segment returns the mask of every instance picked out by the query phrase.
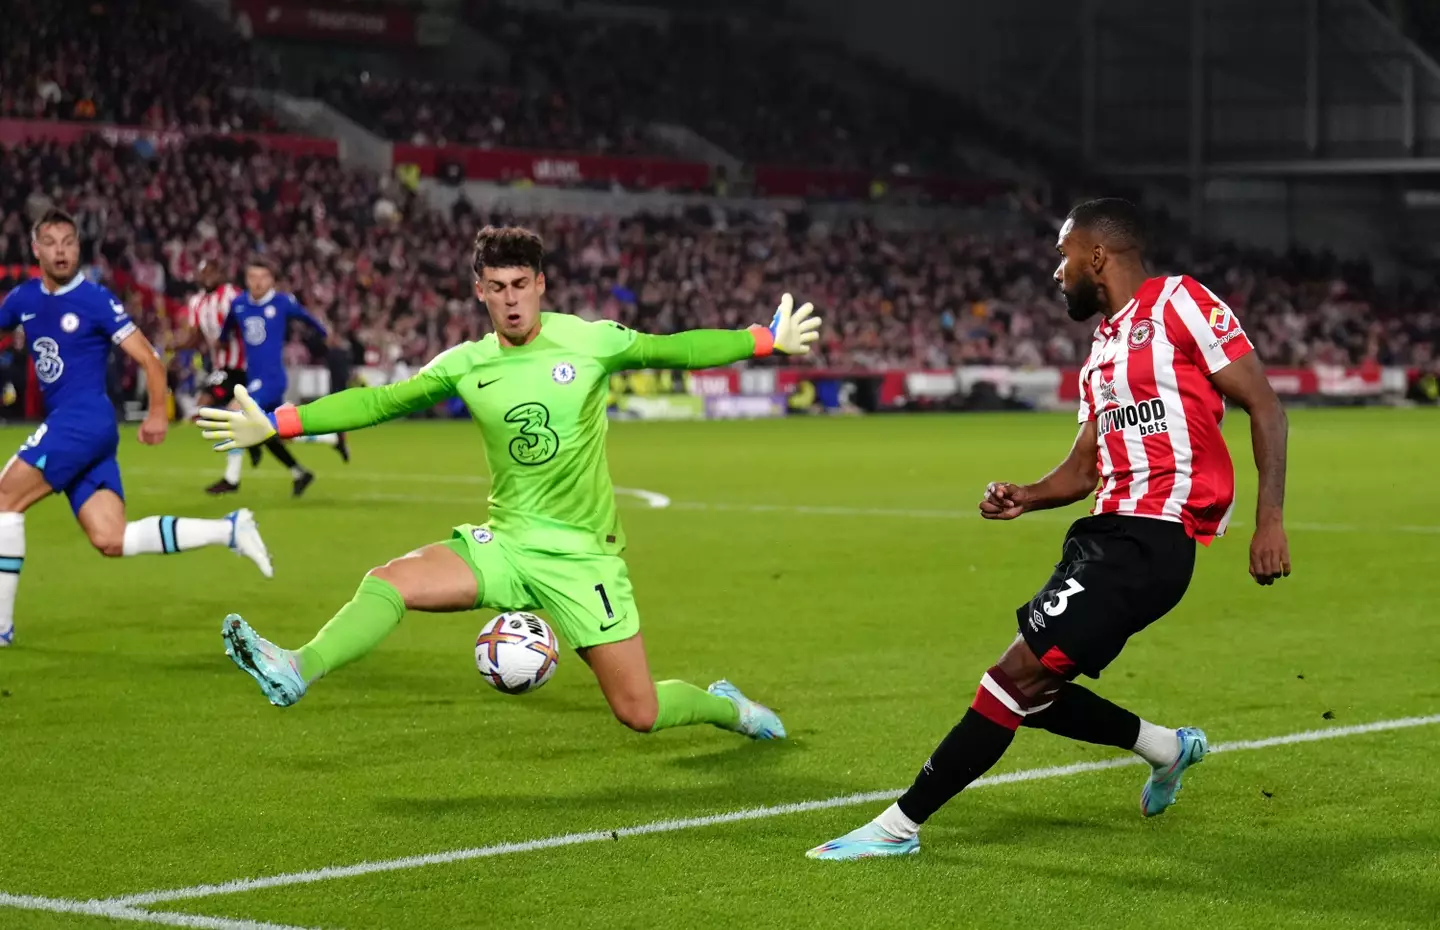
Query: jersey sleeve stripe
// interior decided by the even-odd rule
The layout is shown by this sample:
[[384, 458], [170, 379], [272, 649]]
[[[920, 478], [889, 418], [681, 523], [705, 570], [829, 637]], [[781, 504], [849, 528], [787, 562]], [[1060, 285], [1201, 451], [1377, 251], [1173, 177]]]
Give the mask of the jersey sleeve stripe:
[[1182, 286], [1172, 290], [1168, 305], [1174, 312], [1193, 344], [1196, 358], [1210, 375], [1223, 369], [1232, 361], [1207, 321], [1205, 314], [1188, 287]]

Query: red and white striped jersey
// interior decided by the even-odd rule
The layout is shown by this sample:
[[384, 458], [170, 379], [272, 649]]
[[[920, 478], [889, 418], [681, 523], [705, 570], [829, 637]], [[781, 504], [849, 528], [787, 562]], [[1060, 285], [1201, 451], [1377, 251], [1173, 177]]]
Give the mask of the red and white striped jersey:
[[238, 336], [232, 336], [221, 343], [217, 342], [232, 303], [243, 292], [235, 285], [227, 283], [212, 291], [199, 291], [188, 298], [187, 305], [190, 325], [200, 331], [209, 345], [213, 347], [212, 369], [243, 369], [245, 364], [243, 343]]
[[1209, 378], [1254, 348], [1233, 313], [1217, 296], [1189, 276], [1148, 279], [1125, 308], [1097, 328], [1090, 356], [1080, 375], [1080, 422], [1097, 421], [1100, 486], [1092, 513], [1116, 513], [1180, 522], [1192, 537], [1205, 544], [1225, 530], [1234, 501], [1234, 469], [1220, 429], [1225, 410], [1224, 398]]

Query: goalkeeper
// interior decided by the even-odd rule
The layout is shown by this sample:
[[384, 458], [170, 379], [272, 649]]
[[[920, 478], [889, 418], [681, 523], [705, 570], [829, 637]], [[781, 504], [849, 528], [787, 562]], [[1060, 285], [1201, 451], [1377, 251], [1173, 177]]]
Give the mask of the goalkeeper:
[[353, 596], [310, 642], [296, 650], [283, 649], [260, 637], [242, 618], [231, 613], [223, 623], [226, 651], [278, 707], [296, 703], [316, 680], [369, 653], [397, 626], [406, 611], [547, 610], [562, 636], [591, 667], [614, 716], [640, 733], [707, 723], [760, 739], [785, 738], [780, 718], [722, 679], [704, 690], [683, 681], [652, 682], [623, 551], [626, 545], [606, 461], [606, 400], [611, 372], [647, 368], [708, 368], [773, 353], [806, 354], [821, 322], [808, 304], [794, 311], [787, 293], [769, 325], [734, 331], [700, 330], [665, 336], [639, 334], [620, 325], [539, 311], [545, 288], [543, 243], [526, 229], [486, 227], [477, 235], [473, 263], [476, 293], [488, 310], [495, 334], [445, 350], [412, 378], [383, 387], [350, 389], [297, 407], [283, 406], [267, 416], [239, 388], [240, 411], [203, 409], [199, 425], [220, 451], [255, 446], [271, 438], [342, 432], [375, 425], [459, 396], [479, 426], [492, 478], [489, 523], [456, 526], [450, 539], [429, 545], [368, 572]]

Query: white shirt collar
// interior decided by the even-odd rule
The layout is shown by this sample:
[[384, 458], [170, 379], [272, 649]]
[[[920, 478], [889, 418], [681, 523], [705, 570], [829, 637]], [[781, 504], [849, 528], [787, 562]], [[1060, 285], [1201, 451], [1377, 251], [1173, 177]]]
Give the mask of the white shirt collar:
[[42, 277], [40, 285], [42, 292], [48, 296], [59, 296], [67, 294], [79, 287], [85, 280], [85, 276], [78, 271], [70, 281], [55, 291], [51, 292], [46, 288]]
[[275, 296], [276, 292], [273, 288], [257, 299], [251, 296], [247, 293], [247, 298], [252, 306], [262, 306], [272, 301]]

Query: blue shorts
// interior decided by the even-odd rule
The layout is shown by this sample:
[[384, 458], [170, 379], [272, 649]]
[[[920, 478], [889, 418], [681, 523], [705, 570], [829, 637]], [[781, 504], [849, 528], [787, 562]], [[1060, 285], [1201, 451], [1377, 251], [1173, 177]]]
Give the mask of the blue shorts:
[[85, 503], [99, 490], [109, 489], [125, 500], [120, 471], [116, 456], [119, 438], [112, 419], [107, 421], [64, 419], [52, 417], [41, 425], [20, 448], [17, 457], [41, 471], [53, 490], [67, 494], [73, 513], [78, 514]]
[[263, 375], [256, 377], [252, 376], [247, 384], [247, 389], [255, 401], [263, 411], [270, 413], [283, 404], [288, 378], [283, 372], [276, 375]]

